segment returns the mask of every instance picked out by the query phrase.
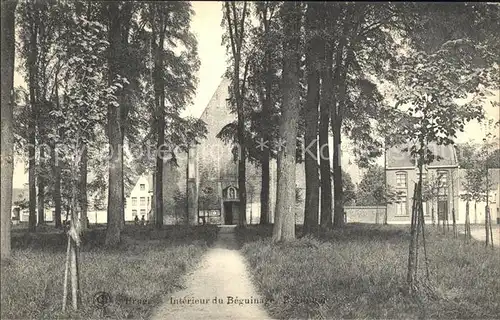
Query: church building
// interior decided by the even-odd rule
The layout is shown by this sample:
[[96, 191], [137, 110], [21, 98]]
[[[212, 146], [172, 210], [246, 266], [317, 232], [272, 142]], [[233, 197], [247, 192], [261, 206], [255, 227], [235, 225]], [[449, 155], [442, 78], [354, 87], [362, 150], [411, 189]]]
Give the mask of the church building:
[[[237, 224], [239, 217], [238, 168], [237, 154], [233, 153], [233, 146], [216, 137], [223, 127], [236, 120], [236, 114], [231, 112], [229, 104], [229, 91], [230, 81], [224, 77], [200, 118], [206, 123], [207, 133], [206, 137], [197, 145], [190, 147], [189, 155], [185, 153], [177, 155], [177, 166], [170, 163], [165, 163], [163, 192], [164, 204], [164, 224], [178, 224], [185, 223], [187, 219], [189, 224]], [[246, 169], [246, 186], [247, 198], [246, 215], [247, 223], [260, 223], [261, 168], [257, 165], [247, 162]], [[270, 166], [270, 222], [273, 221], [276, 198], [276, 161], [272, 160]], [[297, 194], [305, 194], [305, 187], [304, 164], [297, 164]], [[296, 211], [296, 217], [302, 221], [304, 209], [304, 199], [297, 196]]]

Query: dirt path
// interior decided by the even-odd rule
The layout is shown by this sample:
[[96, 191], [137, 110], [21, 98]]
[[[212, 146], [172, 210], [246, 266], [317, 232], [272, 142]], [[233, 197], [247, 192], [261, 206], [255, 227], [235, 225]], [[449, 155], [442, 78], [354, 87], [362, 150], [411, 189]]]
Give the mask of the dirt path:
[[162, 305], [155, 312], [152, 319], [202, 319], [206, 320], [213, 319], [271, 319], [262, 306], [261, 299], [250, 280], [250, 276], [242, 255], [238, 250], [234, 233], [234, 228], [223, 227], [213, 248], [208, 250], [197, 269], [187, 276], [186, 289], [168, 296]]

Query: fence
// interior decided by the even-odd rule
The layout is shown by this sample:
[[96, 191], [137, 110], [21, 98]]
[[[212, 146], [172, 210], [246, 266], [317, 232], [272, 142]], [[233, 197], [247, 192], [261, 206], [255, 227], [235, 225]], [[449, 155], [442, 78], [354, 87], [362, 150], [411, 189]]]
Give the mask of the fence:
[[386, 206], [345, 206], [344, 208], [346, 216], [347, 223], [362, 223], [383, 224], [386, 211]]

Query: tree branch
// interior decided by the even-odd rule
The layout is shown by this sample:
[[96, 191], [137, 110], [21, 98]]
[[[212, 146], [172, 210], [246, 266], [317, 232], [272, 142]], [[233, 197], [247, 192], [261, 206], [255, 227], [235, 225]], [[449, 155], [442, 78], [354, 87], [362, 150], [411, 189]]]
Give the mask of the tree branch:
[[246, 13], [247, 7], [247, 1], [244, 1], [243, 9], [241, 18], [240, 22], [240, 26], [239, 31], [240, 31], [239, 40], [239, 50], [241, 51], [242, 44], [244, 35], [244, 25]]
[[241, 98], [243, 99], [245, 95], [246, 83], [248, 70], [250, 59], [251, 61], [252, 57], [248, 57], [244, 67], [244, 71], [243, 80], [241, 86]]
[[231, 46], [232, 51], [233, 55], [233, 59], [236, 55], [236, 50], [233, 32], [233, 29], [231, 20], [229, 3], [226, 0], [225, 4], [226, 10], [226, 19], [228, 22], [229, 31]]

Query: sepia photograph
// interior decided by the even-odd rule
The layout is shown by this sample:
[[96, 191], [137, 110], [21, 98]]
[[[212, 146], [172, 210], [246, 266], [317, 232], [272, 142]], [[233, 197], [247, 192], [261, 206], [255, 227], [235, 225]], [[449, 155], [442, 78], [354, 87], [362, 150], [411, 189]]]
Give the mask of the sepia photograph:
[[1, 201], [0, 320], [49, 319], [264, 320], [305, 319], [500, 319], [500, 4], [493, 2], [183, 1], [1, 0]]

